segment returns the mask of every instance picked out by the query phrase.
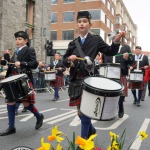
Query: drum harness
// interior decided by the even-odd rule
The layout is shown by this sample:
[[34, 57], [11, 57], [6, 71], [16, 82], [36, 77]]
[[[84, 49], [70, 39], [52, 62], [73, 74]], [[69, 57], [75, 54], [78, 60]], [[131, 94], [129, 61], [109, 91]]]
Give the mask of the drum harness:
[[[95, 63], [92, 62], [92, 65], [88, 65], [84, 60], [84, 63], [85, 67], [89, 74], [89, 76], [90, 76], [94, 75]], [[84, 54], [83, 50], [82, 50], [80, 45], [78, 39], [75, 40], [75, 44], [76, 46], [78, 51], [81, 58], [85, 58], [85, 54]]]

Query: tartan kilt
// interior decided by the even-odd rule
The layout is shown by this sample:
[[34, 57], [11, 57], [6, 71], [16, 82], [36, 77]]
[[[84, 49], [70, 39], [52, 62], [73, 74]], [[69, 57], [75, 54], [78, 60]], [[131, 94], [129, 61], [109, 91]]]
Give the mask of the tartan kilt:
[[121, 78], [121, 82], [124, 87], [122, 94], [122, 96], [126, 96], [127, 98], [128, 94], [128, 89], [127, 84], [127, 80], [126, 76], [122, 76]]
[[129, 81], [129, 85], [128, 88], [132, 90], [137, 89], [139, 89], [143, 90], [144, 86], [144, 82], [137, 82]]
[[70, 98], [69, 105], [70, 106], [75, 106], [80, 105], [81, 101], [81, 97], [77, 99]]
[[50, 84], [50, 86], [57, 87], [63, 87], [64, 85], [64, 77], [58, 76], [56, 76], [56, 80], [55, 81], [51, 81]]
[[[30, 94], [26, 97], [22, 99], [16, 99], [16, 102], [22, 103], [23, 102], [27, 102], [31, 104], [35, 104], [35, 92], [34, 91], [32, 82], [30, 80], [29, 85], [32, 90]], [[15, 71], [11, 74], [13, 75], [17, 75], [17, 73]], [[6, 99], [5, 102], [8, 103], [10, 102]]]

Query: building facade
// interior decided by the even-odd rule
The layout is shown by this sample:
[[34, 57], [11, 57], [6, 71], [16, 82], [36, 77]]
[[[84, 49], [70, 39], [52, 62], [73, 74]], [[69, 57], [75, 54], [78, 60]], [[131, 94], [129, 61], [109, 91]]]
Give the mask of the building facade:
[[[51, 40], [53, 41], [54, 45], [54, 49], [61, 52], [63, 55], [68, 44], [64, 46], [63, 42], [67, 43], [68, 42], [78, 36], [78, 32], [76, 26], [76, 20], [77, 12], [80, 11], [85, 10], [90, 12], [92, 16], [92, 24], [91, 31], [99, 35], [103, 38], [106, 43], [110, 44], [111, 42], [108, 37], [108, 33], [109, 33], [115, 30], [125, 30], [127, 33], [126, 37], [124, 37], [124, 41], [122, 42], [129, 44], [133, 50], [135, 46], [137, 41], [137, 26], [135, 25], [122, 0], [58, 0], [52, 0], [51, 9], [52, 10], [51, 15]], [[62, 49], [60, 44], [60, 43], [62, 43]]]
[[14, 33], [21, 30], [26, 31], [29, 35], [30, 42], [31, 46], [35, 48], [37, 55], [38, 59], [44, 60], [46, 59], [44, 46], [47, 40], [50, 40], [50, 7], [51, 3], [50, 0], [10, 0], [8, 1], [4, 0], [0, 0], [0, 48], [1, 54], [2, 56], [2, 51], [6, 49], [12, 49], [12, 51], [15, 51], [15, 42]]

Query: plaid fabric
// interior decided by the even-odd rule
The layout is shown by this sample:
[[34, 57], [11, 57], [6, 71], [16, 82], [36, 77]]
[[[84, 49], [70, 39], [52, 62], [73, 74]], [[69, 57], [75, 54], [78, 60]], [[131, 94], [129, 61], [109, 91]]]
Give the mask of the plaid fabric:
[[70, 106], [75, 106], [80, 105], [81, 101], [81, 97], [77, 99], [70, 98], [69, 105]]
[[135, 82], [129, 81], [129, 85], [128, 88], [132, 90], [137, 89], [142, 89], [143, 91], [144, 86], [144, 82]]
[[55, 81], [51, 81], [50, 84], [51, 86], [58, 87], [63, 87], [64, 85], [64, 77], [56, 76], [56, 80]]
[[128, 96], [128, 89], [127, 84], [127, 80], [126, 76], [122, 76], [121, 78], [121, 82], [124, 87], [124, 89], [122, 95], [123, 96]]

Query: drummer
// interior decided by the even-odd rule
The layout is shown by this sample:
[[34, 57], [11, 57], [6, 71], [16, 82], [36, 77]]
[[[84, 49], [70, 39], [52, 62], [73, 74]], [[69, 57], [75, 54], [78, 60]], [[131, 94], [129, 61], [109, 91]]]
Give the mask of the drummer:
[[[99, 52], [105, 53], [107, 55], [114, 55], [118, 52], [120, 44], [121, 37], [125, 34], [125, 32], [121, 32], [116, 36], [111, 45], [112, 46], [107, 45], [99, 35], [92, 35], [89, 31], [90, 28], [92, 24], [91, 21], [91, 14], [87, 11], [79, 11], [77, 15], [77, 27], [79, 32], [79, 36], [75, 39], [69, 43], [68, 48], [64, 56], [63, 61], [64, 59], [64, 64], [67, 68], [71, 66], [70, 73], [70, 81], [71, 83], [82, 79], [85, 77], [89, 76], [89, 69], [87, 65], [83, 60], [79, 60], [78, 57], [82, 57], [79, 53], [79, 49], [77, 49], [77, 47], [75, 43], [75, 40], [77, 40], [78, 44], [81, 48], [85, 56], [89, 56], [93, 62], [95, 58]], [[70, 106], [77, 106], [79, 116], [81, 120], [81, 137], [87, 139], [91, 135], [96, 133], [96, 131], [91, 122], [91, 118], [88, 117], [82, 114], [79, 110], [80, 109], [81, 95], [77, 98], [70, 98]], [[69, 86], [70, 90], [72, 89]]]
[[[12, 58], [10, 58], [10, 62], [15, 63], [15, 65], [9, 64], [8, 63], [8, 68], [6, 76], [6, 78], [10, 76], [12, 76], [22, 72], [27, 74], [30, 80], [30, 86], [32, 87], [33, 78], [31, 69], [35, 69], [36, 68], [38, 64], [36, 58], [35, 50], [34, 49], [29, 47], [29, 38], [27, 33], [23, 31], [19, 31], [14, 34], [16, 40], [16, 44], [17, 50], [13, 55]], [[44, 117], [43, 114], [39, 113], [37, 109], [34, 104], [35, 102], [35, 98], [34, 93], [23, 99], [19, 100], [15, 100], [7, 99], [7, 94], [6, 97], [7, 106], [8, 114], [8, 128], [4, 131], [0, 133], [0, 136], [4, 136], [16, 133], [15, 120], [15, 105], [17, 101], [22, 102], [25, 107], [33, 113], [37, 120], [35, 127], [36, 131], [37, 130], [42, 126]], [[8, 62], [9, 60], [6, 58], [8, 58], [8, 54], [6, 54], [5, 56], [4, 54], [4, 59], [7, 59]]]
[[[140, 46], [136, 46], [135, 49], [135, 55], [133, 55], [133, 60], [134, 62], [130, 68], [131, 71], [134, 71], [136, 69], [142, 70], [142, 71], [145, 75], [145, 71], [149, 66], [148, 57], [146, 55], [142, 54], [142, 48]], [[136, 82], [130, 81], [129, 84], [129, 88], [131, 89], [134, 99], [133, 105], [134, 104], [136, 104], [138, 106], [142, 105], [140, 103], [142, 97], [142, 93], [144, 86], [144, 82]], [[136, 94], [136, 93], [136, 89], [138, 89], [138, 98]], [[132, 67], [135, 66], [137, 67]]]
[[66, 70], [61, 59], [61, 55], [60, 53], [56, 53], [54, 56], [54, 61], [47, 66], [46, 69], [46, 70], [51, 71], [56, 71], [56, 79], [55, 81], [51, 81], [50, 84], [50, 85], [54, 87], [54, 99], [53, 97], [52, 101], [56, 101], [60, 98], [59, 93], [60, 86], [61, 87], [65, 86], [64, 85], [64, 76], [63, 72]]

